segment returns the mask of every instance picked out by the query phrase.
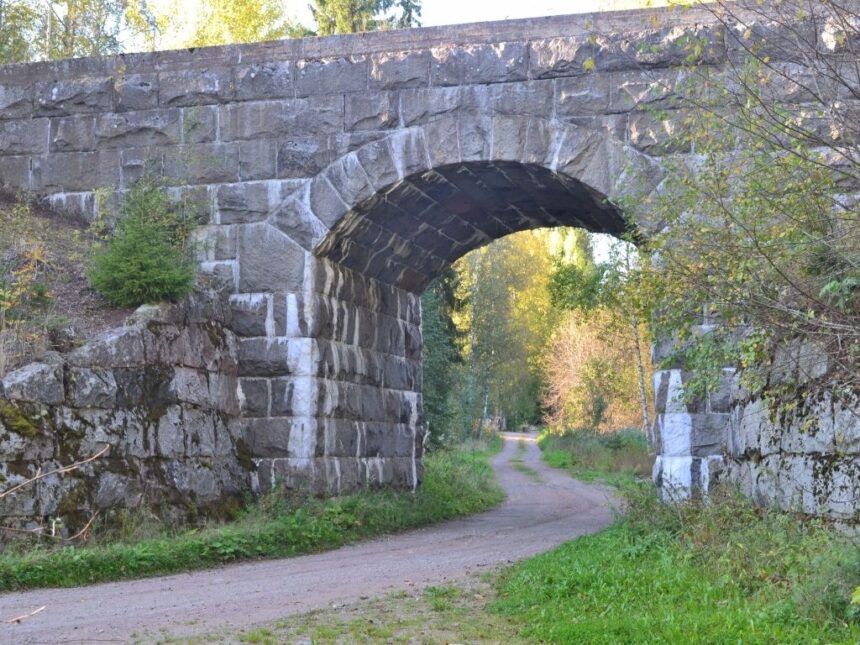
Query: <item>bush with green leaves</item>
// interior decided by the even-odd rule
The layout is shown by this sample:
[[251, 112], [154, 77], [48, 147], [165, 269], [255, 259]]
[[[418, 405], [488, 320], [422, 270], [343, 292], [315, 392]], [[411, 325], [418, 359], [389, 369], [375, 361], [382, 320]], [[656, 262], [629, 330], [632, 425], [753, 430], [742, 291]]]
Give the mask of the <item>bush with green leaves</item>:
[[88, 273], [91, 286], [116, 306], [132, 306], [161, 301], [176, 301], [189, 293], [193, 287], [196, 269], [191, 238], [194, 222], [185, 205], [173, 203], [158, 182], [149, 178], [143, 178], [134, 185], [127, 195], [113, 233], [93, 257]]

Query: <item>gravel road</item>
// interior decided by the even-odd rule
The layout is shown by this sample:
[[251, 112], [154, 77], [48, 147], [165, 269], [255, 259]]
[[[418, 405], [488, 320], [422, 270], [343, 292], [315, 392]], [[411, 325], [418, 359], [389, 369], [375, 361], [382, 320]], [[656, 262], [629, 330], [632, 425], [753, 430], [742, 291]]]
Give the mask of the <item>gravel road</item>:
[[17, 624], [0, 623], [0, 642], [13, 644], [50, 643], [121, 643], [233, 631], [294, 614], [406, 589], [456, 581], [470, 574], [532, 556], [580, 535], [597, 532], [612, 522], [617, 502], [606, 488], [574, 481], [566, 473], [543, 466], [534, 436], [505, 433], [505, 448], [493, 460], [494, 469], [508, 496], [504, 503], [488, 512], [418, 530], [380, 538], [320, 554], [226, 566], [218, 569], [72, 589], [52, 589], [0, 595], [0, 621], [27, 614], [45, 605], [45, 610]]

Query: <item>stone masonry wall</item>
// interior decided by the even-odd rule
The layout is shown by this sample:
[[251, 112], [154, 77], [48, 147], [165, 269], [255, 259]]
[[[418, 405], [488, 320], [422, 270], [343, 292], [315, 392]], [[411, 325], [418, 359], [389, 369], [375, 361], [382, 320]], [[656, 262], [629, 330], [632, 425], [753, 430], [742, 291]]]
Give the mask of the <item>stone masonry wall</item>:
[[239, 413], [237, 341], [226, 325], [230, 315], [223, 296], [215, 292], [198, 293], [181, 306], [142, 307], [125, 325], [63, 356], [53, 353], [4, 377], [0, 389], [0, 491], [5, 491], [30, 478], [88, 458], [110, 446], [106, 455], [66, 474], [47, 476], [0, 500], [0, 525], [33, 529], [59, 518], [64, 531], [76, 532], [98, 511], [108, 522], [124, 511], [147, 510], [175, 523], [235, 509], [249, 489], [252, 464], [235, 418]]
[[740, 395], [734, 405], [725, 442], [726, 477], [759, 504], [807, 514], [825, 516], [854, 525], [860, 522], [860, 393], [834, 390], [828, 369], [828, 358], [811, 343], [796, 342], [779, 348], [774, 357], [764, 391], [755, 397]]
[[[664, 367], [654, 370], [654, 390], [656, 417], [652, 430], [651, 442], [656, 452], [653, 474], [653, 478], [662, 497], [669, 500], [705, 495], [719, 480], [725, 464], [723, 444], [733, 404], [732, 387], [736, 379], [736, 371], [730, 368], [724, 370], [720, 390], [702, 399], [686, 400], [682, 387], [692, 374], [678, 361], [670, 361], [678, 349], [672, 341], [655, 344], [652, 348], [652, 364], [662, 363]], [[694, 331], [699, 334], [707, 334], [715, 328], [715, 322], [705, 319]]]
[[[247, 443], [253, 489], [263, 491], [279, 479], [323, 493], [382, 483], [412, 488], [421, 480], [420, 292], [445, 266], [470, 250], [514, 231], [543, 226], [577, 226], [618, 236], [627, 225], [614, 205], [622, 199], [643, 199], [658, 187], [664, 175], [660, 158], [690, 153], [666, 144], [685, 116], [674, 92], [688, 77], [690, 37], [702, 44], [695, 63], [716, 73], [740, 57], [757, 31], [717, 24], [707, 11], [648, 10], [534, 19], [0, 67], [0, 184], [92, 218], [112, 216], [125, 191], [146, 171], [161, 177], [173, 193], [199, 205], [205, 249], [200, 270], [230, 284], [228, 328], [235, 333], [235, 366], [209, 370], [209, 384], [238, 377], [237, 388], [202, 403], [177, 399], [176, 406], [224, 419], [224, 464], [224, 494], [234, 489], [233, 465]], [[665, 481], [696, 487], [719, 461], [710, 435], [727, 410], [673, 408], [668, 395], [658, 407], [658, 442], [668, 450], [658, 464]], [[15, 400], [14, 409], [38, 405], [63, 429], [71, 382], [47, 402]], [[107, 427], [121, 427], [137, 403], [109, 399]], [[178, 363], [159, 357], [174, 387], [204, 368]], [[684, 375], [680, 369], [658, 375], [658, 391], [675, 392]], [[129, 481], [142, 481], [133, 469], [150, 463], [155, 442], [129, 461]], [[27, 368], [56, 374], [90, 366], [66, 363]], [[153, 424], [139, 417], [127, 423], [150, 442]], [[162, 462], [194, 464], [203, 457], [187, 453]], [[643, 234], [659, 223], [635, 222]], [[218, 442], [206, 459], [222, 459]], [[14, 463], [35, 462], [18, 450]], [[797, 87], [786, 82], [785, 96], [797, 96]]]
[[291, 487], [303, 486], [327, 494], [387, 484], [412, 490], [421, 480], [421, 358], [420, 297], [371, 279], [327, 261], [308, 257], [309, 269], [305, 287], [301, 293], [232, 295], [233, 328], [239, 335], [240, 394], [245, 432], [256, 467], [255, 490], [269, 490], [279, 479]]
[[[237, 420], [225, 429], [231, 441], [245, 440], [252, 463], [251, 488], [264, 491], [277, 481], [326, 493], [379, 484], [413, 488], [421, 481], [420, 291], [449, 263], [472, 248], [526, 227], [572, 225], [618, 234], [625, 223], [606, 199], [655, 188], [662, 175], [652, 159], [675, 117], [655, 123], [649, 107], [675, 108], [669, 96], [687, 58], [683, 43], [690, 34], [708, 41], [699, 62], [712, 67], [724, 64], [731, 47], [721, 26], [702, 24], [705, 13], [656, 11], [513, 21], [0, 67], [0, 183], [90, 218], [111, 217], [128, 187], [145, 171], [161, 176], [173, 194], [199, 205], [205, 249], [201, 270], [231, 284], [229, 328], [236, 334]], [[647, 181], [632, 182], [633, 168], [647, 169]], [[108, 406], [115, 426], [125, 413]], [[51, 402], [51, 415], [68, 404]]]

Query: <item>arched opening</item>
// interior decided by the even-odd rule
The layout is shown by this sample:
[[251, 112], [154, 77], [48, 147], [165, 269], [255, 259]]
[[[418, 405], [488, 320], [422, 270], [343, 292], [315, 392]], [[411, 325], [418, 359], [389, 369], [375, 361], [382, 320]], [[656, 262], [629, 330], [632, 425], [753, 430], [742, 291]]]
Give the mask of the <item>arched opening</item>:
[[[616, 204], [646, 196], [658, 187], [664, 173], [657, 162], [605, 134], [563, 122], [523, 116], [459, 116], [397, 130], [352, 150], [326, 167], [273, 211], [266, 222], [251, 226], [239, 245], [238, 271], [248, 291], [267, 290], [259, 308], [266, 316], [266, 337], [246, 339], [240, 365], [243, 390], [254, 388], [263, 394], [246, 431], [262, 489], [277, 481], [326, 493], [379, 485], [414, 488], [422, 481], [422, 365], [421, 292], [453, 262], [470, 251], [520, 230], [568, 226], [621, 237], [629, 227]], [[634, 232], [647, 236], [650, 223], [637, 220]], [[258, 301], [238, 295], [248, 308]]]
[[318, 489], [338, 490], [382, 484], [413, 488], [421, 482], [424, 423], [422, 412], [422, 339], [420, 297], [423, 291], [460, 257], [495, 240], [520, 231], [545, 228], [574, 227], [621, 237], [629, 228], [619, 209], [606, 196], [582, 181], [538, 164], [506, 160], [457, 161], [410, 174], [360, 200], [343, 213], [314, 249], [312, 289], [315, 303], [314, 345], [318, 353], [317, 386], [313, 444], [318, 465], [310, 467]]
[[627, 225], [619, 210], [602, 195], [580, 181], [534, 164], [505, 161], [489, 162], [481, 161], [446, 165], [409, 176], [358, 204], [339, 220], [316, 250], [318, 256], [363, 275], [418, 294], [453, 262], [467, 253], [496, 239], [523, 230], [562, 226], [581, 227], [591, 232], [623, 235]]

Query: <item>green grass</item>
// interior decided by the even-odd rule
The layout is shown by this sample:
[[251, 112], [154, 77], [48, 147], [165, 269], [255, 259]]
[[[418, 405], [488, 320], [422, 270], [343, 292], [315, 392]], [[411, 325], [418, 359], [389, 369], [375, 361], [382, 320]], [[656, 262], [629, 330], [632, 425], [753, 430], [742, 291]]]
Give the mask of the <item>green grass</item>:
[[486, 604], [492, 600], [493, 590], [489, 583], [482, 580], [471, 579], [464, 584], [456, 586], [431, 587], [398, 592], [385, 596], [290, 617], [242, 632], [209, 634], [191, 638], [165, 641], [198, 645], [211, 642], [248, 643], [263, 645], [280, 645], [286, 643], [311, 643], [318, 645], [353, 643], [401, 643], [405, 645], [436, 645], [440, 643], [503, 643], [510, 645], [526, 642], [518, 638], [515, 624], [503, 617], [486, 611]]
[[533, 469], [525, 464], [523, 460], [526, 450], [526, 445], [524, 440], [519, 440], [516, 455], [508, 461], [514, 469], [524, 474], [536, 482], [540, 482], [543, 480], [538, 473]]
[[221, 527], [188, 531], [181, 534], [132, 542], [4, 554], [0, 556], [0, 591], [53, 586], [65, 587], [196, 569], [242, 560], [288, 556], [334, 548], [350, 542], [384, 533], [398, 531], [484, 510], [502, 501], [504, 495], [495, 483], [488, 461], [501, 447], [501, 439], [497, 437], [489, 444], [473, 445], [467, 450], [434, 453], [425, 459], [425, 481], [416, 493], [383, 491], [362, 493], [326, 500], [305, 500], [299, 507], [291, 507], [288, 498], [270, 496], [251, 508], [236, 522]]
[[658, 503], [651, 489], [629, 491], [629, 516], [605, 532], [579, 539], [504, 571], [498, 582], [498, 597], [491, 610], [515, 621], [523, 638], [549, 642], [594, 643], [856, 643], [860, 638], [856, 613], [849, 603], [851, 591], [860, 581], [860, 556], [857, 549], [820, 521], [805, 522], [781, 513], [756, 509], [736, 495], [728, 495], [708, 505], [692, 504], [670, 507]]
[[639, 479], [650, 476], [652, 460], [645, 437], [638, 429], [626, 429], [609, 433], [598, 433], [586, 430], [574, 430], [561, 435], [545, 433], [538, 439], [544, 461], [549, 466], [566, 470], [577, 479], [590, 482], [594, 481], [608, 484], [622, 488], [631, 486]]

